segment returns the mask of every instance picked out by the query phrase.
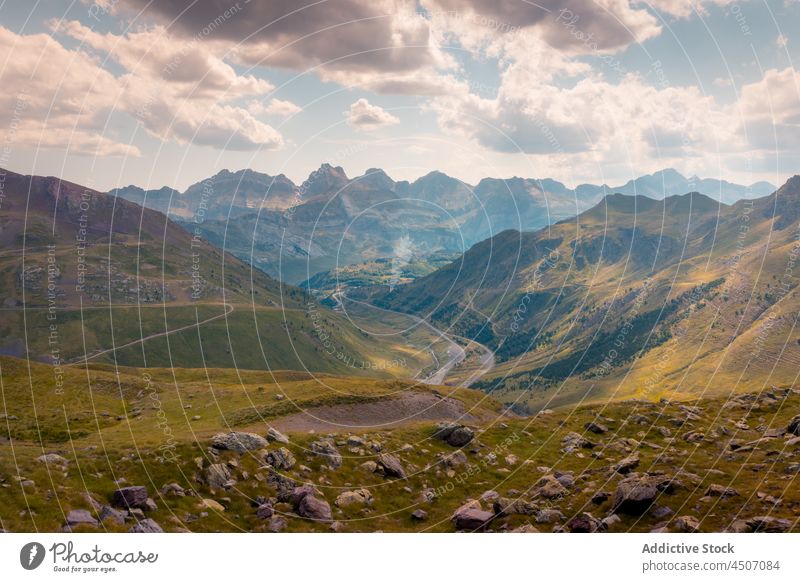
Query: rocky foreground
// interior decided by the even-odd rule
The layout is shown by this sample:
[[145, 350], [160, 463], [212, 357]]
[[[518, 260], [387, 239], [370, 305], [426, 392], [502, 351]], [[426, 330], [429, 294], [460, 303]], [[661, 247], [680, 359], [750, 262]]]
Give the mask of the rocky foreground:
[[[360, 432], [284, 434], [275, 429], [223, 432], [169, 451], [129, 449], [104, 453], [102, 447], [67, 446], [47, 449], [10, 443], [2, 444], [0, 518], [6, 531], [286, 531], [689, 532], [798, 532], [800, 516], [800, 389], [772, 389], [765, 392], [691, 403], [624, 402], [560, 412], [545, 411], [530, 419], [504, 418], [483, 427], [452, 423]], [[13, 449], [20, 471], [15, 471], [10, 455]]]

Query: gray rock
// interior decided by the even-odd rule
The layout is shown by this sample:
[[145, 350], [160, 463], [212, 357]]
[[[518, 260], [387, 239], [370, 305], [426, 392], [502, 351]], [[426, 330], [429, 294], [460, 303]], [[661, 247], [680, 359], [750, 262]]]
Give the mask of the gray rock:
[[556, 509], [548, 508], [546, 509], [542, 509], [537, 512], [535, 519], [536, 522], [540, 524], [549, 524], [564, 521], [565, 517], [563, 513]]
[[685, 515], [677, 518], [674, 522], [675, 527], [681, 532], [688, 533], [695, 533], [700, 531], [700, 522], [696, 517], [692, 516]]
[[336, 469], [340, 467], [342, 463], [342, 457], [335, 445], [331, 440], [326, 439], [322, 439], [311, 443], [311, 451], [318, 456], [324, 457], [329, 467]]
[[82, 525], [97, 526], [99, 522], [88, 510], [80, 509], [69, 511], [66, 517], [66, 525], [70, 527]]
[[414, 520], [419, 521], [423, 521], [427, 520], [428, 516], [427, 512], [421, 509], [417, 509], [411, 513], [411, 518]]
[[217, 449], [224, 450], [228, 450], [240, 453], [262, 449], [268, 446], [267, 440], [258, 434], [242, 432], [232, 432], [228, 433], [221, 433], [214, 436], [212, 440], [212, 446]]
[[114, 507], [125, 509], [140, 508], [144, 508], [148, 498], [148, 493], [146, 487], [142, 486], [127, 486], [114, 491], [111, 498], [111, 502]]
[[613, 466], [613, 470], [619, 473], [624, 475], [629, 473], [633, 471], [639, 464], [640, 460], [638, 453], [634, 453], [623, 459]]
[[270, 427], [267, 432], [266, 437], [268, 441], [281, 443], [282, 444], [289, 444], [290, 441], [288, 437], [276, 429], [272, 427]]
[[277, 470], [289, 470], [296, 464], [296, 460], [293, 454], [285, 447], [281, 447], [280, 449], [268, 451], [265, 457], [265, 461]]
[[746, 520], [746, 523], [750, 530], [754, 532], [779, 533], [787, 532], [791, 529], [792, 523], [789, 519], [778, 518], [770, 516], [757, 516]]
[[274, 510], [271, 504], [266, 503], [259, 506], [256, 511], [256, 516], [260, 519], [268, 519], [273, 517]]
[[44, 454], [36, 458], [36, 461], [48, 465], [57, 465], [62, 466], [68, 464], [68, 460], [60, 455], [53, 453], [47, 453], [49, 454]]
[[364, 488], [356, 490], [343, 492], [337, 497], [335, 502], [336, 506], [343, 508], [356, 505], [361, 506], [370, 506], [373, 501], [373, 497], [370, 491]]
[[270, 532], [274, 533], [278, 533], [285, 530], [288, 524], [287, 520], [284, 518], [279, 516], [275, 516], [270, 519], [267, 529]]
[[320, 499], [313, 495], [305, 495], [297, 506], [297, 511], [300, 516], [317, 521], [331, 521], [332, 515], [330, 506], [325, 500]]
[[796, 436], [800, 436], [800, 415], [796, 415], [798, 416], [793, 417], [789, 424], [788, 423], [787, 432]]
[[586, 430], [595, 434], [602, 434], [607, 433], [608, 429], [605, 425], [598, 423], [593, 422], [589, 422], [584, 425], [584, 427]]
[[402, 479], [406, 479], [406, 473], [402, 464], [398, 458], [393, 455], [387, 453], [383, 453], [378, 458], [378, 463], [383, 469], [386, 476], [399, 478]]
[[457, 530], [475, 531], [485, 528], [494, 518], [494, 513], [483, 510], [479, 502], [475, 501], [471, 501], [460, 507], [456, 510], [451, 518]]
[[213, 464], [206, 468], [205, 473], [205, 481], [208, 486], [212, 488], [222, 488], [226, 487], [231, 479], [231, 475], [230, 471], [226, 465], [217, 463], [218, 464]]
[[163, 530], [158, 523], [151, 519], [147, 518], [140, 521], [128, 530], [130, 534], [131, 533], [163, 533]]
[[641, 515], [651, 507], [658, 495], [657, 482], [652, 478], [635, 475], [627, 478], [620, 482], [615, 493], [613, 501], [613, 507], [614, 511], [631, 515]]
[[122, 512], [109, 506], [103, 506], [99, 512], [99, 518], [101, 522], [109, 521], [118, 525], [121, 525], [125, 523], [125, 514]]
[[585, 512], [570, 519], [566, 527], [572, 533], [594, 533], [600, 529], [600, 521], [593, 517], [591, 514]]
[[462, 447], [471, 442], [475, 435], [473, 430], [463, 425], [454, 423], [442, 423], [437, 426], [435, 436], [443, 440], [452, 446], [458, 447]]

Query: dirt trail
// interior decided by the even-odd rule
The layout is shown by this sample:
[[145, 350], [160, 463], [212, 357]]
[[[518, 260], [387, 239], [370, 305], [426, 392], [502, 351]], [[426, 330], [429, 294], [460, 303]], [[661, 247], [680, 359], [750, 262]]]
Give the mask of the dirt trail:
[[456, 421], [470, 423], [482, 422], [488, 419], [466, 413], [464, 405], [461, 401], [431, 392], [414, 392], [405, 393], [393, 398], [384, 398], [371, 402], [312, 407], [305, 411], [274, 420], [271, 425], [279, 430], [289, 432], [306, 432], [313, 430], [320, 433], [337, 432], [349, 430], [369, 430], [389, 428], [422, 421]]

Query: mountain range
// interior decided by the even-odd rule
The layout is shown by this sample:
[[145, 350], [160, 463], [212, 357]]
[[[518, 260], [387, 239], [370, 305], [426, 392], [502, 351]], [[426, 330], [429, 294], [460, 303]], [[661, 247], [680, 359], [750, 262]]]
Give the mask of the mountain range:
[[535, 232], [506, 231], [478, 244], [446, 267], [391, 290], [384, 286], [352, 290], [351, 295], [388, 309], [403, 311], [428, 320], [441, 329], [491, 346], [499, 363], [479, 384], [498, 398], [526, 410], [584, 401], [631, 397], [640, 398], [716, 396], [774, 385], [792, 386], [800, 366], [800, 331], [798, 327], [797, 261], [800, 254], [800, 176], [795, 176], [771, 195], [726, 206], [703, 194], [692, 193], [656, 200], [645, 196], [607, 195], [600, 203], [573, 219], [562, 221]]
[[764, 181], [747, 186], [712, 179], [686, 178], [672, 168], [634, 179], [620, 186], [583, 184], [571, 189], [556, 180], [518, 178], [502, 179], [486, 178], [473, 185], [434, 171], [412, 182], [392, 180], [382, 169], [372, 169], [351, 180], [340, 167], [324, 164], [298, 186], [283, 175], [271, 176], [250, 170], [224, 171], [191, 186], [183, 194], [167, 187], [149, 191], [133, 186], [113, 190], [109, 193], [164, 213], [198, 231], [209, 241], [283, 281], [298, 284], [325, 270], [397, 255], [401, 240], [405, 252], [414, 259], [443, 254], [462, 253], [473, 245], [507, 229], [533, 231], [586, 210], [611, 193], [645, 195], [656, 199], [696, 191], [726, 203], [770, 194], [776, 188]]

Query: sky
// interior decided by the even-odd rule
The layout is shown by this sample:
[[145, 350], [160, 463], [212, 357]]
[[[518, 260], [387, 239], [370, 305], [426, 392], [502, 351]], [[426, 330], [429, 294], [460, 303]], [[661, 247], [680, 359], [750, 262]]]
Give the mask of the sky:
[[800, 170], [800, 76], [794, 64], [800, 56], [800, 3], [796, 0], [536, 0], [238, 0], [112, 0], [38, 1], [0, 0], [0, 142], [0, 166], [12, 171], [57, 176], [101, 190], [132, 184], [146, 188], [173, 187], [181, 190], [221, 170], [249, 168], [272, 175], [284, 174], [299, 183], [324, 162], [343, 167], [351, 178], [379, 166], [393, 178], [411, 180], [436, 169], [473, 184], [485, 177], [555, 178], [572, 187], [583, 182], [617, 184], [671, 166], [685, 174], [749, 184], [763, 179], [778, 185]]

